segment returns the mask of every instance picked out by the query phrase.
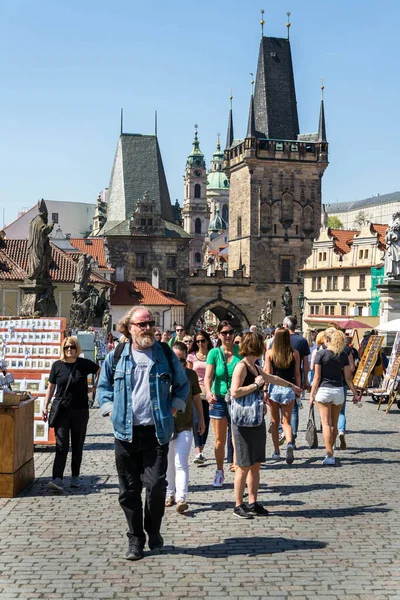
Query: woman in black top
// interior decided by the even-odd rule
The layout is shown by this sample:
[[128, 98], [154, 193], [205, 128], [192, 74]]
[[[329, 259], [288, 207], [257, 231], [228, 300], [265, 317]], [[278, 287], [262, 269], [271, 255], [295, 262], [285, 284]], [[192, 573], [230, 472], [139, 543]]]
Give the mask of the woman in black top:
[[344, 333], [332, 327], [327, 329], [324, 334], [324, 347], [317, 351], [314, 359], [315, 373], [310, 396], [310, 406], [316, 401], [321, 419], [323, 436], [326, 449], [326, 455], [322, 462], [323, 465], [335, 465], [334, 447], [338, 430], [338, 419], [344, 399], [344, 384], [343, 375], [348, 387], [353, 391], [354, 401], [359, 401], [359, 394], [353, 383], [351, 369], [347, 355], [344, 351], [346, 340]]
[[[70, 434], [72, 451], [71, 470], [72, 474], [71, 487], [79, 487], [79, 477], [84, 443], [89, 416], [87, 375], [99, 373], [99, 366], [92, 361], [84, 358], [80, 358], [81, 348], [77, 340], [72, 337], [67, 337], [63, 342], [61, 350], [61, 360], [56, 361], [53, 365], [50, 374], [43, 412], [43, 421], [47, 421], [49, 404], [55, 390], [58, 397], [64, 397], [54, 425], [56, 440], [56, 453], [53, 468], [53, 476], [48, 485], [49, 488], [58, 491], [63, 491], [63, 476], [69, 449], [69, 440]], [[71, 373], [72, 375], [69, 385], [68, 384]], [[94, 386], [96, 388], [97, 378]]]
[[[279, 437], [279, 430], [280, 420], [282, 420], [282, 426], [287, 443], [286, 452], [286, 462], [291, 465], [294, 460], [294, 456], [293, 433], [291, 425], [291, 420], [295, 397], [293, 390], [279, 386], [272, 386], [269, 393], [270, 418], [271, 420], [271, 433], [274, 446], [274, 452], [272, 456], [273, 460], [280, 460]], [[267, 372], [277, 375], [286, 381], [293, 383], [300, 387], [301, 383], [300, 370], [300, 355], [298, 351], [292, 348], [291, 343], [289, 330], [285, 328], [278, 328], [275, 332], [273, 347], [267, 352], [265, 368]]]

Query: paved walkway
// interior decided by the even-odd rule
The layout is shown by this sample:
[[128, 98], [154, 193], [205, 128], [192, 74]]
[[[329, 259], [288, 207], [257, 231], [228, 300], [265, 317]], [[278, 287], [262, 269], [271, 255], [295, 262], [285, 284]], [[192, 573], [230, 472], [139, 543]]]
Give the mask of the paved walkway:
[[[91, 410], [90, 428], [84, 454], [82, 488], [57, 496], [47, 490], [53, 458], [52, 451], [42, 449], [35, 452], [36, 482], [15, 500], [0, 499], [0, 598], [104, 599], [153, 598], [175, 599], [268, 598], [302, 600], [371, 599], [400, 600], [400, 538], [399, 534], [400, 472], [400, 411], [395, 409], [387, 416], [367, 399], [362, 409], [348, 405], [348, 450], [336, 453], [340, 458], [337, 467], [321, 467], [322, 449], [311, 450], [304, 448], [304, 432], [308, 409], [301, 411], [300, 447], [293, 465], [267, 463], [262, 471], [260, 500], [270, 509], [270, 518], [242, 521], [233, 516], [233, 476], [228, 474], [225, 489], [216, 491], [211, 487], [215, 466], [213, 461], [206, 467], [191, 469], [190, 510], [184, 517], [169, 508], [163, 523], [165, 550], [156, 554], [147, 553], [143, 561], [133, 563], [120, 559], [126, 548], [125, 523], [118, 501], [110, 422]], [[267, 439], [268, 456], [272, 453], [271, 439]]]

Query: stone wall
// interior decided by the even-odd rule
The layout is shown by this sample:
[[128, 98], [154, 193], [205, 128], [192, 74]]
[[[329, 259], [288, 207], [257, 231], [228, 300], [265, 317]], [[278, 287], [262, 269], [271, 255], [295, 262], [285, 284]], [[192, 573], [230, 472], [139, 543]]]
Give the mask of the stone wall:
[[[152, 269], [159, 268], [159, 289], [168, 290], [168, 279], [175, 280], [177, 288], [176, 297], [186, 304], [188, 296], [189, 274], [189, 239], [158, 237], [149, 236], [115, 237], [109, 236], [107, 241], [112, 268], [124, 267], [124, 281], [130, 281], [145, 278], [151, 285], [152, 281]], [[145, 267], [137, 267], [137, 254], [143, 254], [145, 258]], [[176, 267], [169, 268], [167, 263], [169, 254], [176, 257]]]

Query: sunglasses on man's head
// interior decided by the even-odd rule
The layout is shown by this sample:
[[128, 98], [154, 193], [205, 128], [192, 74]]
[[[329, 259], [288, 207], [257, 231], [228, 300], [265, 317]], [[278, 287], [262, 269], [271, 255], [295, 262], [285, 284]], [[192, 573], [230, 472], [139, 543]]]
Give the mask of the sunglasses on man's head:
[[143, 329], [149, 326], [150, 327], [154, 327], [155, 323], [154, 319], [150, 321], [146, 321], [137, 323], [131, 322], [129, 323]]

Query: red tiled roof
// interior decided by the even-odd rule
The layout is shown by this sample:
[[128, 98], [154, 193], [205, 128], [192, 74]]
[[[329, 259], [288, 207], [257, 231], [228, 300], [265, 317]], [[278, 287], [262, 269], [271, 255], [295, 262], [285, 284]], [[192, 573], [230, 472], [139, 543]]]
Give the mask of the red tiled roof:
[[88, 254], [94, 258], [98, 263], [100, 269], [107, 269], [106, 253], [104, 246], [104, 238], [91, 238], [87, 239], [83, 238], [70, 238], [71, 245], [78, 249], [82, 253]]
[[[50, 274], [52, 281], [62, 283], [75, 283], [77, 263], [72, 257], [58, 248], [50, 242], [53, 262]], [[28, 259], [28, 241], [17, 239], [4, 239], [5, 247], [3, 251], [20, 269], [24, 274], [23, 279], [27, 277]], [[100, 275], [93, 273], [90, 278], [90, 282], [110, 286], [114, 285]]]
[[382, 224], [372, 224], [371, 229], [374, 232], [378, 234], [378, 244], [381, 250], [386, 248], [385, 236], [388, 225]]
[[26, 278], [26, 273], [2, 250], [0, 250], [0, 280], [15, 280], [22, 281]]
[[111, 297], [111, 305], [123, 305], [134, 306], [139, 305], [156, 306], [160, 305], [169, 306], [185, 306], [185, 304], [174, 297], [174, 295], [169, 292], [157, 289], [147, 282], [139, 281], [133, 281], [131, 282], [117, 282], [115, 291]]
[[350, 252], [351, 247], [355, 233], [356, 235], [360, 231], [356, 230], [332, 229], [330, 229], [330, 233], [334, 236], [334, 241], [336, 249], [342, 254], [346, 254], [346, 253]]

